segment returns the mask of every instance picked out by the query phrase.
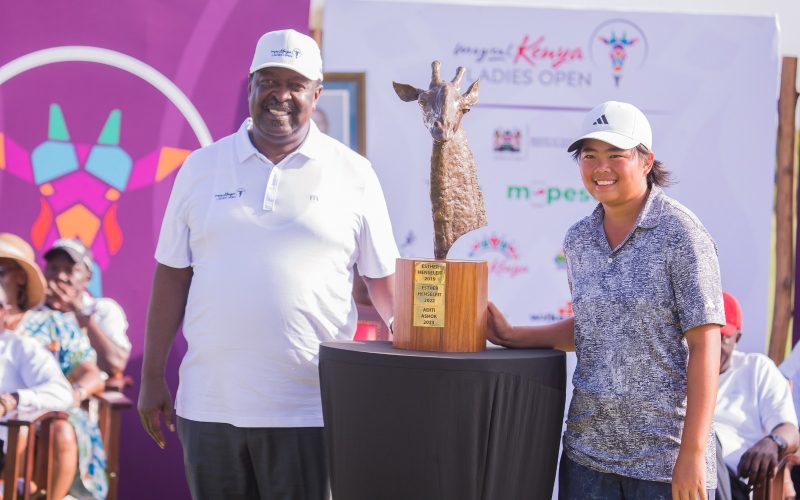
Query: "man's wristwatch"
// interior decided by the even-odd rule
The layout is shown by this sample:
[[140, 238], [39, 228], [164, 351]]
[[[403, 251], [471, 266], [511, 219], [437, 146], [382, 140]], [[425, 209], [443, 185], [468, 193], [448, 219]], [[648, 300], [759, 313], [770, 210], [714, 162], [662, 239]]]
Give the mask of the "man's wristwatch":
[[775, 433], [770, 433], [768, 436], [771, 440], [775, 442], [778, 447], [779, 453], [784, 453], [788, 445], [788, 443], [779, 435]]

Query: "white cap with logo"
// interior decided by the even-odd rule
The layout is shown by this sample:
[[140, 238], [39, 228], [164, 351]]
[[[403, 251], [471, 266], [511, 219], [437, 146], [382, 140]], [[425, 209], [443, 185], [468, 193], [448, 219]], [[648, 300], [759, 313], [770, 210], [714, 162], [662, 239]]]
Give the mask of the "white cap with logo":
[[645, 115], [637, 108], [629, 103], [614, 101], [607, 101], [595, 107], [584, 117], [581, 134], [568, 148], [569, 153], [578, 148], [580, 141], [587, 139], [596, 139], [607, 143], [624, 150], [632, 149], [641, 144], [652, 150], [652, 133], [650, 125]]
[[311, 37], [290, 29], [269, 32], [261, 36], [258, 42], [250, 69], [250, 73], [269, 67], [280, 67], [293, 70], [311, 80], [323, 80], [322, 61], [319, 46]]

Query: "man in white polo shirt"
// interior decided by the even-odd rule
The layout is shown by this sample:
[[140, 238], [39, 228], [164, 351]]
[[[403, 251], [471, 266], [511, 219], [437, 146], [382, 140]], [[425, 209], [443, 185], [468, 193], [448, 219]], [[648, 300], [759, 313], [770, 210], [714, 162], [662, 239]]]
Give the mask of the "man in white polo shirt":
[[142, 424], [159, 446], [164, 446], [159, 417], [174, 431], [171, 395], [164, 378], [167, 357], [181, 319], [189, 348], [180, 366], [180, 382], [176, 399], [178, 433], [183, 447], [187, 478], [194, 498], [268, 498], [309, 499], [326, 498], [328, 489], [323, 444], [317, 361], [321, 341], [353, 338], [358, 315], [351, 294], [354, 264], [366, 279], [372, 300], [386, 323], [392, 315], [394, 264], [398, 255], [382, 190], [368, 160], [319, 131], [310, 118], [323, 87], [320, 50], [314, 40], [291, 29], [266, 33], [257, 44], [249, 79], [249, 117], [237, 132], [191, 154], [178, 173], [165, 214], [156, 253], [157, 265], [149, 310], [139, 405]]
[[[761, 481], [766, 477], [774, 475], [778, 462], [783, 455], [797, 450], [800, 437], [789, 384], [771, 359], [760, 353], [745, 353], [735, 350], [742, 333], [742, 311], [738, 300], [727, 292], [723, 292], [726, 324], [721, 330], [721, 355], [719, 385], [714, 420], [715, 428], [730, 481], [730, 493], [733, 500], [749, 498], [748, 488], [739, 478], [747, 479], [749, 486]], [[722, 482], [726, 479], [724, 473], [718, 476]]]

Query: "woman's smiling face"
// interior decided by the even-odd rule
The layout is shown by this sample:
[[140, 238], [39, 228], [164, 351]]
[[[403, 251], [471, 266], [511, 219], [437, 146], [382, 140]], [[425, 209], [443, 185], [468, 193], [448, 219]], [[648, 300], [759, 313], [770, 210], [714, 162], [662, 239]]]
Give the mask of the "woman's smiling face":
[[592, 139], [585, 139], [582, 144], [578, 158], [583, 183], [589, 193], [596, 199], [605, 206], [621, 206], [632, 201], [641, 199], [647, 192], [647, 175], [652, 167], [653, 156], [645, 157], [638, 153], [636, 149], [623, 150], [603, 141]]

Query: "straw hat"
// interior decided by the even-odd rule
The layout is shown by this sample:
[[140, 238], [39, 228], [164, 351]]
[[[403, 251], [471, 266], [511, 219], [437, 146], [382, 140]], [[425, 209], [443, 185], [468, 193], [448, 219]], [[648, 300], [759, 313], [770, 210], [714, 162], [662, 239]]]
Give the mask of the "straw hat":
[[31, 246], [24, 240], [18, 236], [10, 233], [0, 233], [0, 258], [6, 258], [11, 259], [21, 266], [27, 276], [26, 292], [27, 298], [27, 309], [34, 308], [43, 303], [46, 282], [41, 270], [35, 260], [34, 252]]

